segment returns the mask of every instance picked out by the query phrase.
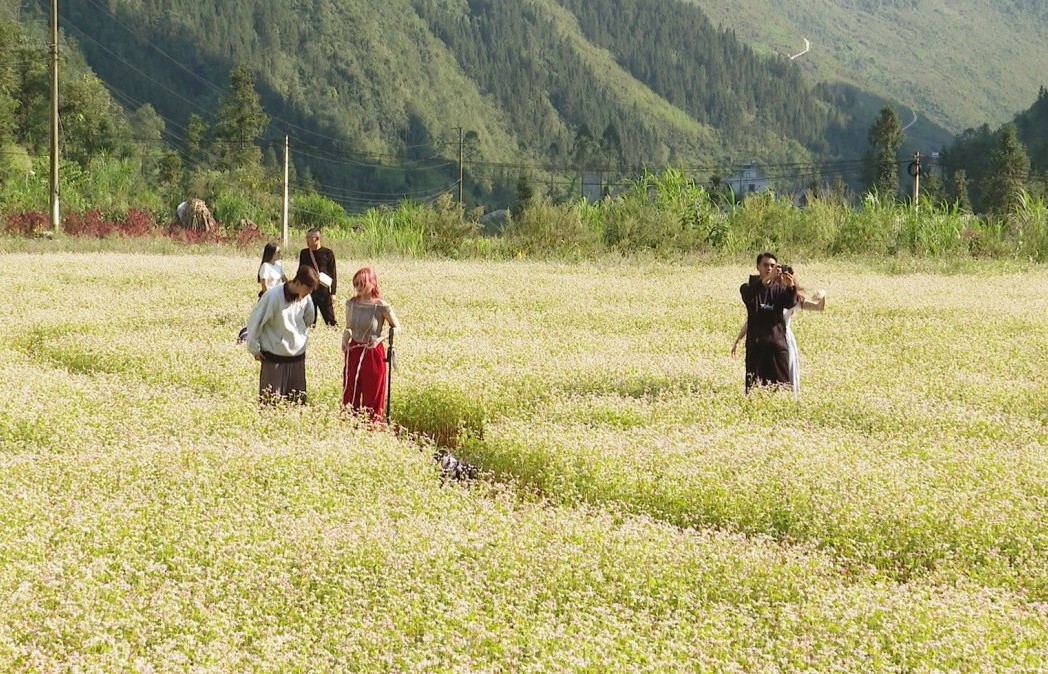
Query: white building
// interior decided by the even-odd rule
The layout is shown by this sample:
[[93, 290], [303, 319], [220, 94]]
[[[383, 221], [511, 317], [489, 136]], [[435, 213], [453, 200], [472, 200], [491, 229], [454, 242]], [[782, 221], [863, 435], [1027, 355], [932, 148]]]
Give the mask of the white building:
[[755, 164], [751, 164], [743, 165], [741, 174], [730, 176], [723, 181], [732, 191], [738, 200], [750, 194], [756, 193], [771, 189], [771, 181], [767, 178], [761, 177]]

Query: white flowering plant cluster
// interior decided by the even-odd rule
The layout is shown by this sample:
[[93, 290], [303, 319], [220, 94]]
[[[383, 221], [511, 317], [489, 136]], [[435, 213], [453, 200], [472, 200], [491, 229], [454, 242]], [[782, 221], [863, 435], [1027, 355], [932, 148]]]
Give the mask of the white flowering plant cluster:
[[[401, 321], [391, 414], [405, 432], [371, 431], [340, 414], [340, 333], [319, 325], [312, 333], [307, 364], [309, 406], [257, 408], [257, 365], [234, 339], [254, 300], [254, 261], [229, 254], [187, 256], [102, 253], [5, 254], [6, 298], [0, 366], [0, 671], [320, 671], [545, 672], [558, 671], [1032, 671], [1048, 660], [1048, 378], [1048, 269], [974, 266], [966, 274], [886, 273], [844, 261], [798, 265], [802, 282], [829, 289], [827, 311], [793, 318], [802, 356], [802, 396], [742, 391], [742, 363], [727, 354], [744, 315], [737, 289], [750, 269], [643, 263], [566, 263], [369, 260]], [[470, 484], [445, 483], [432, 457], [439, 444], [479, 467], [483, 477]]]

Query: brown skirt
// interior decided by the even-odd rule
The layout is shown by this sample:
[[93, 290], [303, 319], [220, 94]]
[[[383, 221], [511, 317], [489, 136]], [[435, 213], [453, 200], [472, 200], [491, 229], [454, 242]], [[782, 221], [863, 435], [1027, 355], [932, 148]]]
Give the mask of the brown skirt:
[[261, 404], [267, 404], [284, 400], [291, 402], [304, 404], [306, 400], [306, 385], [305, 362], [304, 353], [301, 357], [292, 359], [275, 357], [270, 354], [263, 353], [264, 359], [261, 363], [259, 386], [259, 400]]

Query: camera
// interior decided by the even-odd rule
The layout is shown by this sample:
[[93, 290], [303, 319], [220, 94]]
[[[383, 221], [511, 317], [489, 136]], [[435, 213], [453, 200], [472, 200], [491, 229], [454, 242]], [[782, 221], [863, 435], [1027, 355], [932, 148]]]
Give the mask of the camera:
[[793, 270], [792, 266], [784, 264], [780, 266], [780, 272], [783, 274], [792, 274]]

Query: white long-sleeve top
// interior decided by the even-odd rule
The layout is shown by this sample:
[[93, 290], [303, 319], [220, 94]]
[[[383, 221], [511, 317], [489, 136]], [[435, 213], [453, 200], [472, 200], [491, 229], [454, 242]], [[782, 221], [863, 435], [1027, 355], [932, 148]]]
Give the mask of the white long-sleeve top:
[[316, 311], [310, 294], [302, 299], [286, 300], [284, 290], [285, 284], [280, 284], [268, 289], [259, 299], [248, 318], [246, 345], [248, 351], [257, 356], [262, 350], [278, 356], [291, 357], [300, 355], [305, 352], [308, 339], [307, 328], [315, 322]]

